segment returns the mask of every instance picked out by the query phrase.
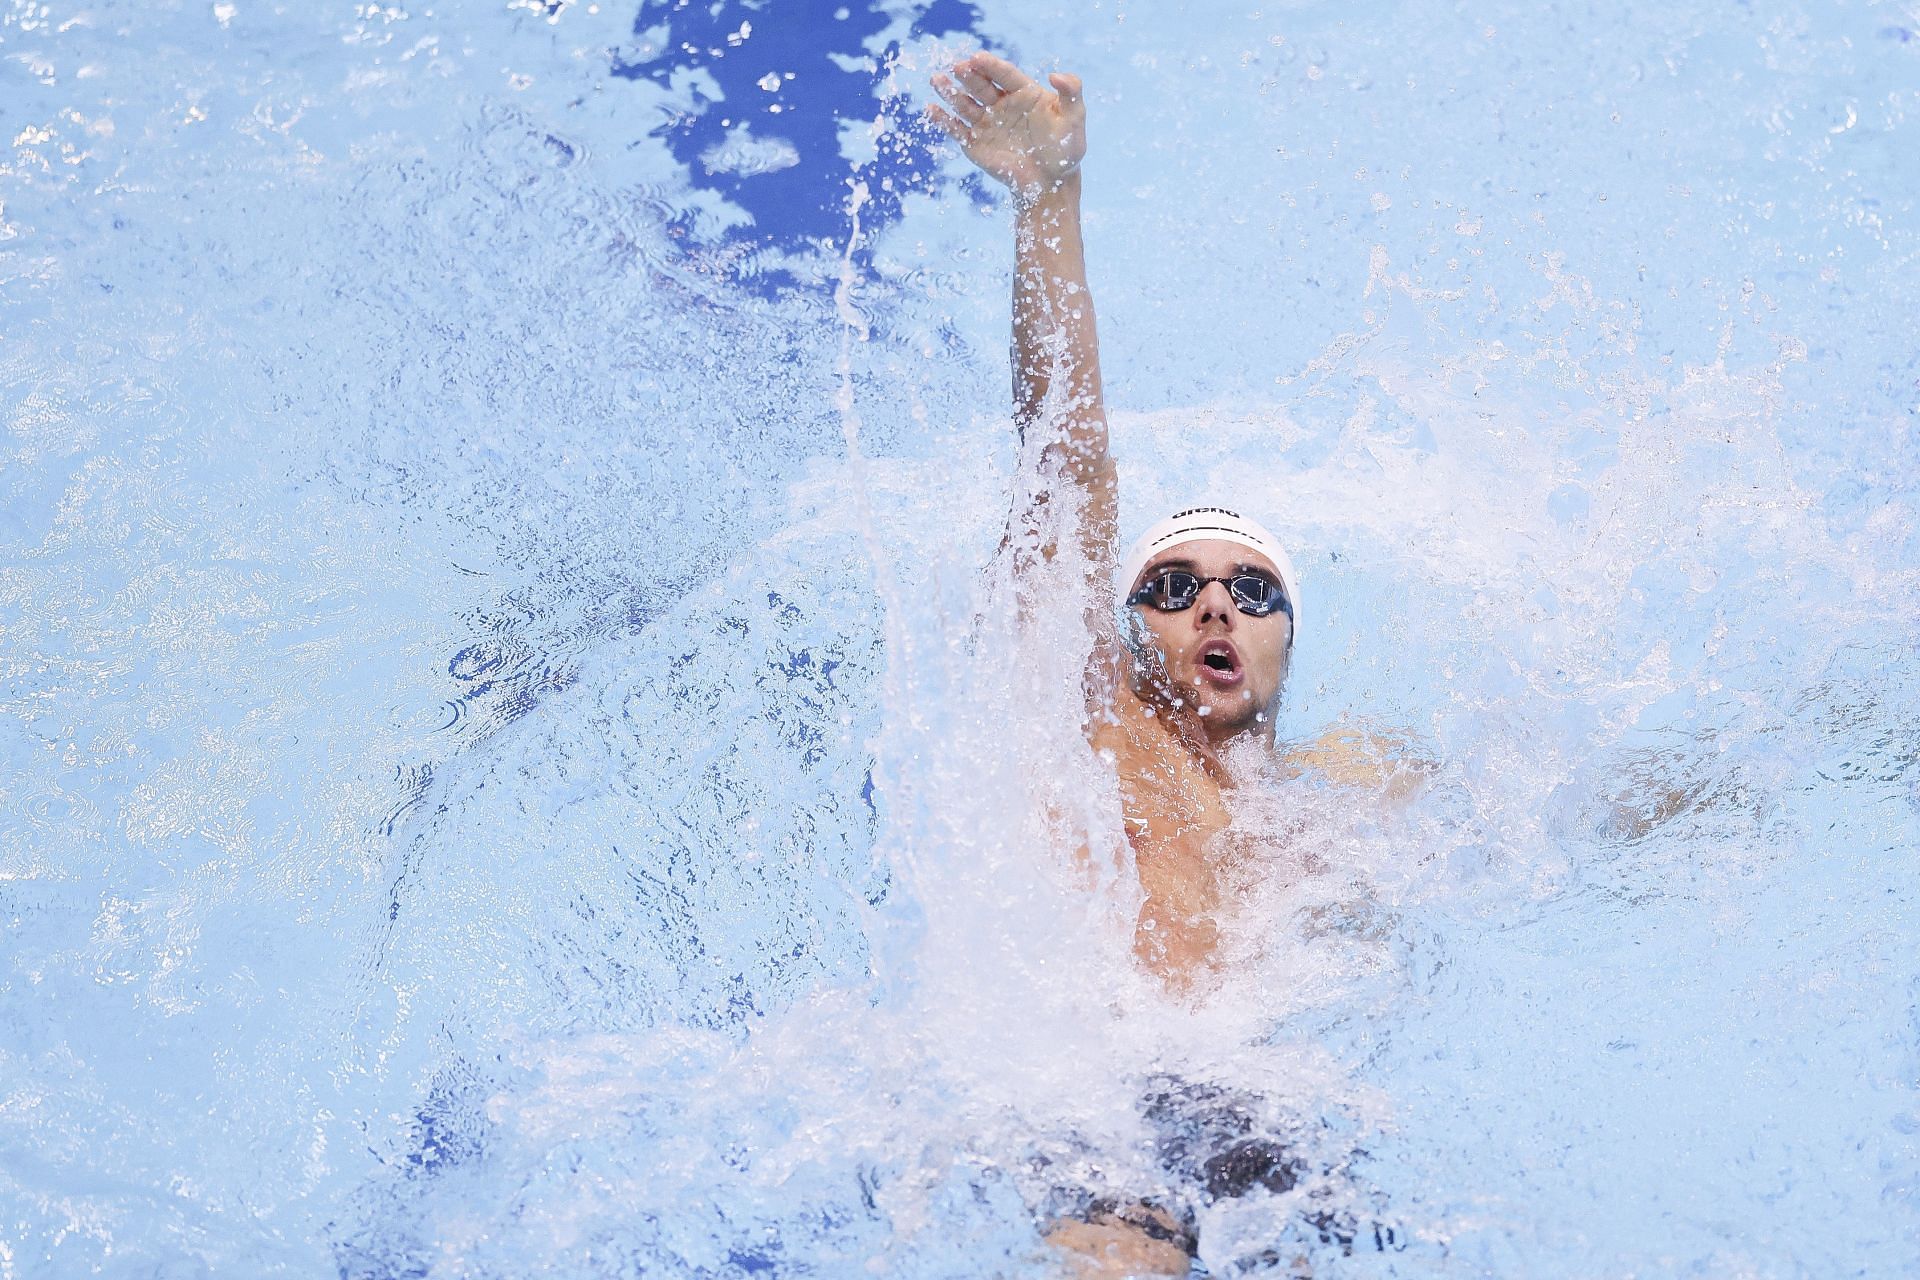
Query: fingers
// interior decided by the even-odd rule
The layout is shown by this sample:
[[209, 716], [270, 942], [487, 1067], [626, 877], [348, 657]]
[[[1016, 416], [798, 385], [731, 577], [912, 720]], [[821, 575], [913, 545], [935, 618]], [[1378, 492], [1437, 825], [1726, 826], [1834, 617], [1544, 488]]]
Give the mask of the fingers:
[[926, 116], [936, 125], [956, 141], [964, 146], [970, 139], [971, 134], [967, 125], [950, 113], [935, 105], [929, 104], [924, 109]]
[[956, 77], [972, 96], [984, 106], [990, 107], [1006, 95], [968, 62], [962, 62], [955, 67]]
[[1023, 71], [1006, 59], [985, 50], [972, 55], [967, 61], [977, 73], [981, 74], [1004, 93], [1012, 93], [1034, 83]]
[[[932, 78], [933, 85], [952, 110], [949, 119], [956, 117], [968, 127], [980, 126], [989, 110], [1005, 99], [1026, 90], [1034, 90], [1035, 101], [1041, 96], [1038, 84], [1008, 60], [992, 53], [981, 51], [957, 62], [949, 73], [936, 73]], [[1047, 77], [1065, 110], [1078, 111], [1084, 108], [1082, 80], [1069, 73], [1054, 72]]]
[[986, 109], [951, 78], [945, 75], [935, 75], [932, 82], [935, 89], [950, 106], [955, 114], [969, 125], [977, 124], [983, 119]]

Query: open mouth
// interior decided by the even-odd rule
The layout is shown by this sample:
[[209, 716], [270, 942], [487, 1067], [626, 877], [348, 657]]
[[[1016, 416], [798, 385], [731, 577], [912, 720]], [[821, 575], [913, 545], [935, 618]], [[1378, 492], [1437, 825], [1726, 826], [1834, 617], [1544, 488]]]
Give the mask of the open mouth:
[[1205, 645], [1196, 656], [1196, 665], [1199, 675], [1209, 682], [1219, 685], [1237, 684], [1242, 678], [1243, 670], [1238, 653], [1229, 641], [1219, 640]]

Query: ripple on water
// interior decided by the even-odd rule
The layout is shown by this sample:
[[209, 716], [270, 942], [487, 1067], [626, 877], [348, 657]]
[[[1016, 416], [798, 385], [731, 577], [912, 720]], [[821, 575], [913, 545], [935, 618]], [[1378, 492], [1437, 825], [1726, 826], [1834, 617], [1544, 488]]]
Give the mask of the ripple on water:
[[[1033, 1128], [1131, 1159], [1103, 1035], [1035, 1008], [1080, 998], [1088, 969], [1055, 965], [1028, 1004], [1003, 977], [1080, 925], [1024, 888], [1040, 860], [997, 789], [1036, 708], [968, 725], [969, 593], [1005, 515], [1004, 220], [977, 178], [925, 201], [941, 170], [878, 87], [898, 33], [964, 35], [974, 5], [768, 5], [647, 6], [665, 45], [617, 6], [225, 6], [198, 28], [167, 6], [112, 5], [110, 23], [15, 6], [7, 183], [0, 451], [0, 1166], [9, 1171], [7, 1255], [27, 1274], [553, 1272], [588, 1248], [637, 1274], [973, 1274], [1032, 1249], [1035, 1222], [1007, 1173], [1045, 1145], [1005, 1118], [1019, 1051], [1066, 1081]], [[1325, 825], [1317, 862], [1365, 869], [1371, 885], [1273, 872], [1234, 1026], [1274, 1014], [1289, 1034], [1247, 1055], [1303, 1134], [1340, 1127], [1355, 1071], [1383, 1080], [1404, 1140], [1367, 1128], [1406, 1216], [1482, 1272], [1902, 1271], [1887, 1236], [1912, 1224], [1914, 734], [1911, 493], [1912, 23], [1791, 2], [1774, 14], [1707, 6], [1268, 8], [1216, 24], [1131, 5], [1121, 45], [1022, 8], [1023, 58], [1080, 47], [1102, 117], [1089, 189], [1114, 400], [1183, 405], [1156, 434], [1120, 420], [1131, 502], [1209, 480], [1245, 485], [1302, 535], [1322, 601], [1290, 724], [1387, 707], [1445, 743], [1442, 781], [1404, 829]], [[875, 187], [853, 293], [873, 331], [848, 356], [870, 465], [844, 470], [830, 282], [849, 176]], [[860, 537], [878, 532], [907, 581], [889, 618]], [[1782, 1195], [1784, 1168], [1825, 1198]]]

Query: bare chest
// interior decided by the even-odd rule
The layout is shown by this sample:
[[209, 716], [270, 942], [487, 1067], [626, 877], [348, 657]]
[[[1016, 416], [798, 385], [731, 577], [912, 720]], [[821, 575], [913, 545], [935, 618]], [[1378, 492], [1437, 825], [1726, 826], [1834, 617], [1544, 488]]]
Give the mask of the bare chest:
[[1095, 744], [1111, 752], [1118, 779], [1122, 815], [1143, 897], [1135, 948], [1144, 962], [1167, 978], [1187, 977], [1210, 957], [1215, 941], [1215, 921], [1221, 906], [1221, 883], [1215, 855], [1217, 842], [1230, 820], [1220, 781], [1192, 754], [1176, 743], [1156, 741], [1157, 734], [1116, 731], [1109, 740]]
[[1164, 752], [1139, 751], [1115, 756], [1124, 827], [1138, 857], [1204, 860], [1206, 848], [1228, 824], [1228, 813], [1219, 782], [1196, 762], [1180, 759]]

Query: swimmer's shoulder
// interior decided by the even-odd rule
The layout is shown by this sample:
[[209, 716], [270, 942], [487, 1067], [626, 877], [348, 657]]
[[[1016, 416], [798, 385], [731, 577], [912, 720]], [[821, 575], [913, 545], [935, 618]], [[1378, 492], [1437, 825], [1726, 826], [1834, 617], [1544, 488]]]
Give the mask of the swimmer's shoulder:
[[1166, 731], [1156, 721], [1153, 711], [1129, 690], [1122, 689], [1102, 708], [1088, 717], [1087, 738], [1094, 751], [1112, 765], [1142, 758], [1161, 746]]

